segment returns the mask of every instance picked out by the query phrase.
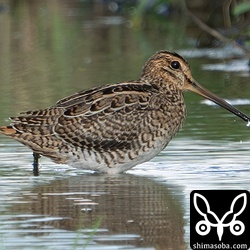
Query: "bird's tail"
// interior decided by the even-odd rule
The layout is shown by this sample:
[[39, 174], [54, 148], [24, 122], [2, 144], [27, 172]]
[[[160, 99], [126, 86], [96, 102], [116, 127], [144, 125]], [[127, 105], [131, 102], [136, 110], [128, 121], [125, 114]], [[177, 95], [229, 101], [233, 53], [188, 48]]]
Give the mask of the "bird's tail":
[[16, 130], [11, 127], [13, 126], [1, 126], [0, 129], [0, 133], [1, 133], [8, 136], [12, 136], [18, 132]]
[[11, 126], [0, 126], [0, 134], [3, 134], [17, 140], [18, 141], [31, 149], [32, 149], [32, 151], [42, 155], [50, 158], [54, 161], [58, 163], [66, 163], [66, 162], [68, 158], [65, 156], [61, 155], [60, 150], [59, 148], [63, 147], [63, 143], [61, 139], [60, 141], [55, 135], [46, 135], [36, 134], [34, 135], [28, 132], [24, 131], [20, 131], [16, 129], [10, 125]]

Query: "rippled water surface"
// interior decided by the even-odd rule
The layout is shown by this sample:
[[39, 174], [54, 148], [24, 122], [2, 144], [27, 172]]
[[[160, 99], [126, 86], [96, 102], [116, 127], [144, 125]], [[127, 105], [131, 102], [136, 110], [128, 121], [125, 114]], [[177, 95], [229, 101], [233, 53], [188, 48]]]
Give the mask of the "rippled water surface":
[[[250, 129], [243, 121], [224, 110], [190, 93], [185, 93], [188, 112], [188, 116], [182, 129], [165, 150], [149, 162], [142, 164], [123, 174], [111, 176], [78, 170], [66, 165], [59, 165], [42, 156], [39, 176], [34, 176], [32, 170], [32, 151], [7, 137], [0, 135], [0, 249], [158, 249], [189, 249], [189, 193], [195, 189], [250, 189]], [[159, 22], [154, 19], [139, 30], [133, 17], [110, 12], [103, 5], [89, 5], [81, 1], [3, 1], [0, 16], [1, 20], [0, 53], [0, 124], [8, 124], [7, 118], [24, 110], [42, 108], [53, 105], [57, 100], [67, 95], [92, 86], [138, 78], [142, 66], [147, 58], [157, 50], [164, 49], [180, 51], [188, 58], [193, 74], [198, 81], [215, 93], [227, 99], [234, 105], [245, 113], [250, 114], [250, 94], [249, 74], [244, 61], [240, 71], [228, 71], [224, 59], [208, 57], [212, 50], [201, 50], [199, 56], [193, 57], [195, 54], [189, 42], [191, 40], [186, 23], [172, 17], [166, 22]], [[227, 69], [223, 68], [205, 68], [222, 63]], [[224, 54], [228, 59], [228, 51]]]

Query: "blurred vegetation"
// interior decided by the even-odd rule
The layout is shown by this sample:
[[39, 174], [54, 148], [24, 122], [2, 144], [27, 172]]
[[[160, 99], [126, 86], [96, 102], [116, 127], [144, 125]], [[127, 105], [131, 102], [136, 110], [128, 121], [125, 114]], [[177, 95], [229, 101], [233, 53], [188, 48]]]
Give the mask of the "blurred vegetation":
[[233, 13], [235, 16], [239, 16], [243, 14], [246, 14], [250, 12], [250, 2], [243, 2], [233, 8]]
[[[149, 16], [155, 18], [159, 21], [166, 22], [170, 16], [176, 15], [180, 18], [189, 21], [188, 16], [202, 29], [200, 35], [196, 37], [197, 41], [196, 45], [199, 46], [209, 47], [214, 46], [221, 46], [225, 44], [231, 43], [245, 51], [250, 59], [250, 4], [249, 0], [227, 0], [223, 1], [211, 0], [203, 0], [199, 1], [187, 0], [181, 0], [175, 1], [169, 0], [142, 1], [138, 1], [132, 14], [134, 22], [136, 27], [142, 27], [147, 21]], [[216, 38], [214, 40], [210, 37]]]
[[[130, 15], [135, 29], [139, 31], [143, 28], [148, 27], [148, 23], [153, 24], [152, 23], [157, 22], [157, 29], [168, 29], [169, 20], [174, 18], [180, 22], [182, 21], [187, 23], [190, 27], [195, 23], [202, 31], [193, 39], [197, 39], [196, 46], [199, 47], [208, 47], [221, 46], [231, 44], [243, 50], [250, 59], [250, 4], [249, 0], [226, 0], [222, 1], [214, 0], [176, 0], [141, 0], [133, 1], [111, 0], [109, 1], [105, 1], [110, 11], [116, 13], [121, 13], [126, 15]], [[192, 25], [192, 20], [194, 21]]]
[[232, 9], [232, 13], [235, 19], [238, 20], [238, 24], [239, 23], [243, 21], [243, 24], [240, 25], [239, 31], [237, 34], [237, 36], [245, 36], [245, 41], [246, 45], [250, 50], [250, 2], [248, 1], [242, 1]]

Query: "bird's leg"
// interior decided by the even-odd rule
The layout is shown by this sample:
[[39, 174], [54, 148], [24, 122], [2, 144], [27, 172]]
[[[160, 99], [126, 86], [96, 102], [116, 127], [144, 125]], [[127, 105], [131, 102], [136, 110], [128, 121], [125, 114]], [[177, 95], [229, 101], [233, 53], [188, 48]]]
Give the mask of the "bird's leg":
[[41, 157], [39, 153], [33, 152], [33, 159], [34, 157], [33, 164], [33, 172], [34, 176], [38, 176], [39, 174], [39, 158]]

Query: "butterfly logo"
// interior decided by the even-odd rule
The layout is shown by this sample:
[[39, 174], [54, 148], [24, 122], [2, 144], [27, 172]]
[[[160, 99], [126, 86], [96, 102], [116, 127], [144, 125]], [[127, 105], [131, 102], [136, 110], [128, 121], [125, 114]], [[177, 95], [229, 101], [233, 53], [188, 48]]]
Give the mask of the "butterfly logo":
[[[243, 212], [246, 207], [247, 203], [247, 197], [246, 193], [238, 194], [233, 200], [228, 211], [223, 215], [221, 219], [212, 211], [211, 211], [209, 203], [206, 198], [202, 195], [198, 193], [194, 193], [193, 199], [193, 203], [196, 210], [203, 218], [203, 219], [196, 223], [195, 229], [198, 234], [202, 236], [208, 235], [212, 227], [217, 228], [217, 233], [219, 241], [221, 242], [225, 227], [229, 227], [231, 233], [236, 236], [243, 234], [245, 230], [245, 226], [242, 221], [236, 219]], [[239, 206], [241, 198], [243, 201], [243, 205]], [[230, 222], [225, 223], [226, 219], [228, 220], [231, 218]], [[198, 202], [199, 200], [200, 208]]]

